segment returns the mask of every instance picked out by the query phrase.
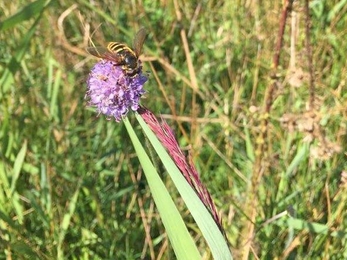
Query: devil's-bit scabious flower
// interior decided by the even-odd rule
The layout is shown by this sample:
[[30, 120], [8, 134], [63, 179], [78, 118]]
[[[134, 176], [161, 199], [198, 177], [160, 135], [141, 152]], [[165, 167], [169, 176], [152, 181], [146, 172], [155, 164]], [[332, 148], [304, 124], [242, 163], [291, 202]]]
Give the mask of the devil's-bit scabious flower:
[[101, 60], [91, 70], [87, 83], [88, 88], [87, 89], [86, 97], [90, 106], [96, 107], [99, 114], [103, 114], [110, 118], [114, 118], [118, 123], [125, 116], [130, 109], [136, 111], [139, 107], [139, 102], [140, 98], [145, 92], [142, 87], [147, 80], [147, 77], [142, 74], [141, 67], [138, 73], [133, 77], [126, 75], [120, 66], [117, 66], [113, 61]]

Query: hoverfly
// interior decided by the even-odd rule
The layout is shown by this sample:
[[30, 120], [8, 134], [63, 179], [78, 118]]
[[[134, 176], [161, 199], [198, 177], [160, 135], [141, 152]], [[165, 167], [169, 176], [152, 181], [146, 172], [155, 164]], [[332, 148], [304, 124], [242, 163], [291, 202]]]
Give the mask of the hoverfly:
[[125, 74], [132, 78], [136, 76], [140, 69], [140, 65], [138, 59], [142, 49], [143, 44], [147, 35], [146, 29], [142, 28], [136, 33], [134, 39], [132, 48], [128, 47], [125, 43], [115, 42], [109, 42], [106, 48], [104, 47], [88, 47], [87, 52], [96, 57], [115, 62], [116, 66], [121, 66]]

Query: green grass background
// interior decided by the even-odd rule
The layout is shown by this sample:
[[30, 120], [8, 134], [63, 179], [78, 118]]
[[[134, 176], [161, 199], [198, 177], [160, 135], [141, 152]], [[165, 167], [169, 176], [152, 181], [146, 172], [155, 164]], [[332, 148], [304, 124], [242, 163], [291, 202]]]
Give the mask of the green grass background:
[[[168, 121], [182, 146], [195, 163], [220, 212], [235, 259], [347, 259], [347, 217], [347, 167], [346, 163], [347, 79], [347, 1], [310, 1], [310, 44], [312, 51], [312, 65], [308, 62], [305, 1], [296, 1], [286, 23], [279, 65], [274, 69], [273, 63], [283, 7], [280, 1], [86, 1], [27, 1], [15, 0], [0, 2], [0, 259], [175, 259], [124, 125], [97, 115], [94, 110], [86, 107], [85, 93], [88, 74], [96, 60], [84, 52], [91, 40], [97, 45], [103, 45], [109, 41], [123, 41], [131, 44], [133, 36], [140, 27], [145, 27], [150, 31], [143, 50], [144, 70], [149, 72], [149, 81], [146, 85], [147, 94], [141, 103]], [[165, 172], [163, 177], [205, 259], [211, 258], [205, 242]], [[276, 87], [272, 99], [266, 94], [272, 83]], [[269, 113], [264, 112], [266, 101], [272, 105]], [[133, 114], [129, 113], [130, 120], [137, 127]], [[310, 75], [314, 80], [314, 90], [310, 84]]]

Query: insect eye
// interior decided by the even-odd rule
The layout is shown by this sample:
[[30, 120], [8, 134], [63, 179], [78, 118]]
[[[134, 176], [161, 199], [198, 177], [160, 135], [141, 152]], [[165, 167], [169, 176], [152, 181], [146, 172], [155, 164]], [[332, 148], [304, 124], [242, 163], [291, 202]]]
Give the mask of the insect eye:
[[127, 56], [125, 59], [125, 63], [130, 67], [135, 67], [137, 64], [137, 59], [135, 57], [131, 56]]

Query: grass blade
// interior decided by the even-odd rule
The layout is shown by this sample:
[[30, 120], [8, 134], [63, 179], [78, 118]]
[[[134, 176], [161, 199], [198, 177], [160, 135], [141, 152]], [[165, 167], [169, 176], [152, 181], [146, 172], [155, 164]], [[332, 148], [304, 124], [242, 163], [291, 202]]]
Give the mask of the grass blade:
[[201, 257], [194, 242], [187, 229], [171, 197], [162, 181], [137, 137], [127, 118], [124, 121], [127, 130], [132, 141], [141, 164], [143, 168], [153, 197], [168, 235], [173, 248], [178, 259], [201, 259]]
[[136, 117], [159, 157], [170, 175], [176, 187], [181, 195], [202, 233], [208, 244], [215, 259], [223, 259], [228, 260], [232, 259], [231, 253], [224, 237], [211, 215], [193, 189], [187, 182], [165, 149], [154, 134], [143, 120], [140, 115], [136, 114]]
[[1, 22], [0, 23], [0, 31], [3, 31], [15, 27], [17, 24], [30, 19], [37, 15], [41, 13], [45, 7], [46, 6], [50, 3], [50, 0], [38, 0], [36, 1], [31, 3], [27, 5], [21, 9], [15, 14], [6, 19]]

